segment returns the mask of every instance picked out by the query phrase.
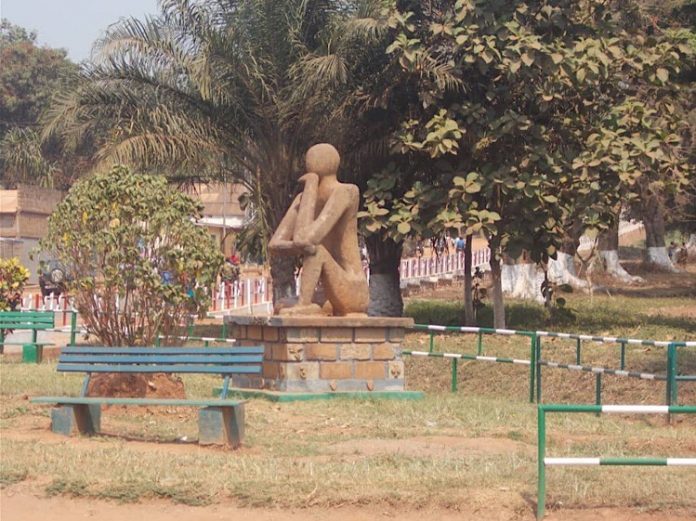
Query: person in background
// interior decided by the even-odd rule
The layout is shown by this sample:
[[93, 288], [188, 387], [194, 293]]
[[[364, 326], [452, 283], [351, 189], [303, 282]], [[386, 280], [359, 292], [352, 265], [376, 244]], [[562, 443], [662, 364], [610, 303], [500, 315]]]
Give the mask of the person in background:
[[457, 253], [463, 253], [465, 248], [465, 243], [464, 239], [460, 236], [458, 236], [455, 242], [455, 249]]

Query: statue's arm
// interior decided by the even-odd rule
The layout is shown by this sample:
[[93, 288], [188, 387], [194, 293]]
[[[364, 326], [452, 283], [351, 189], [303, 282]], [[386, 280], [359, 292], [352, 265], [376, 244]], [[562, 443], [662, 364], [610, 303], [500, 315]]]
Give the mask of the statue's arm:
[[318, 190], [319, 178], [317, 174], [313, 173], [307, 173], [300, 178], [300, 182], [304, 182], [304, 187], [299, 204], [299, 208], [295, 228], [296, 232], [293, 238], [297, 241], [302, 230], [311, 225], [314, 220]]
[[291, 250], [296, 247], [293, 241], [293, 234], [295, 229], [301, 197], [301, 194], [296, 197], [277, 228], [269, 243], [269, 251], [275, 252]]
[[330, 232], [351, 204], [352, 195], [349, 187], [342, 187], [333, 192], [327, 201], [318, 217], [307, 225], [301, 226], [297, 228], [294, 238], [296, 243], [315, 245], [319, 245]]

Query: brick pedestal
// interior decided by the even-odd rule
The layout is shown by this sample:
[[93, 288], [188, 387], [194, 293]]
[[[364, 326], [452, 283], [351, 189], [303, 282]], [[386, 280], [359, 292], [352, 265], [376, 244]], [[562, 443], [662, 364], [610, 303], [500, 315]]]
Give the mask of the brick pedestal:
[[232, 383], [236, 387], [281, 391], [304, 392], [357, 391], [404, 391], [404, 366], [401, 357], [401, 343], [406, 329], [412, 327], [412, 319], [394, 318], [289, 317], [226, 316], [225, 321], [232, 337], [237, 339], [239, 345], [264, 345], [263, 375], [259, 376], [235, 376]]

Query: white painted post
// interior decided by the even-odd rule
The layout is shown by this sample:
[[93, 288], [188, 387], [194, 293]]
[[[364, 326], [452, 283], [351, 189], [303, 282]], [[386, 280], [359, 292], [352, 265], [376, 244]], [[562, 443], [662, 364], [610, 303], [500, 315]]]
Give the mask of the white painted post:
[[252, 287], [253, 279], [247, 279], [246, 282], [246, 289], [247, 301], [249, 308], [250, 311], [253, 315]]

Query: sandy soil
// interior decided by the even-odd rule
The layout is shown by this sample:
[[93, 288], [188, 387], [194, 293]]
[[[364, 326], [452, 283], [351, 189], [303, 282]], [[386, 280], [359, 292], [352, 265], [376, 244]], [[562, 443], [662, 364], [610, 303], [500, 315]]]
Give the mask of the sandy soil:
[[[231, 503], [221, 503], [213, 506], [195, 507], [174, 504], [164, 501], [151, 501], [133, 504], [123, 504], [105, 501], [63, 497], [46, 497], [35, 492], [30, 485], [24, 483], [0, 490], [0, 518], [4, 521], [81, 521], [85, 520], [120, 521], [128, 519], [154, 521], [220, 521], [233, 519], [237, 521], [313, 521], [329, 519], [333, 521], [364, 521], [397, 518], [401, 521], [499, 521], [516, 520], [525, 521], [534, 519], [533, 505], [524, 514], [505, 507], [505, 502], [495, 502], [486, 508], [463, 505], [460, 510], [427, 509], [407, 511], [376, 505], [357, 507], [318, 508], [290, 510], [240, 508]], [[550, 513], [544, 518], [551, 521], [692, 521], [696, 516], [694, 511], [648, 512], [622, 508], [603, 508], [590, 510], [563, 510]]]

